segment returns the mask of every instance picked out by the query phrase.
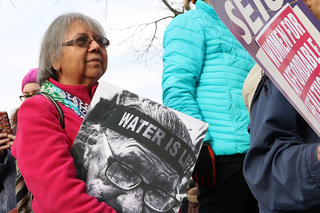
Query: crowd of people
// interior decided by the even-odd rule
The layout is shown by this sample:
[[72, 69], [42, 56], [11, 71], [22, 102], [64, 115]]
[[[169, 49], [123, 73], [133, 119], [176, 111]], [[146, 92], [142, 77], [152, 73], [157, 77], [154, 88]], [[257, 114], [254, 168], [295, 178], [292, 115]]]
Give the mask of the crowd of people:
[[[107, 48], [110, 44], [100, 23], [82, 13], [68, 13], [58, 16], [46, 30], [41, 45], [38, 68], [30, 70], [22, 80], [20, 100], [24, 103], [15, 111], [11, 119], [13, 134], [0, 133], [0, 213], [26, 212], [27, 208], [17, 208], [16, 172], [20, 171], [28, 190], [32, 193], [30, 208], [31, 212], [87, 212], [106, 213], [173, 212], [181, 203], [180, 212], [220, 213], [245, 213], [320, 212], [320, 138], [266, 75], [218, 17], [209, 0], [183, 0], [186, 12], [174, 18], [166, 28], [163, 38], [163, 72], [162, 77], [163, 103], [147, 109], [145, 102], [132, 98], [118, 104], [136, 114], [142, 114], [156, 125], [179, 129], [179, 138], [191, 146], [188, 131], [181, 121], [165, 109], [169, 107], [208, 123], [209, 127], [191, 176], [190, 186], [183, 201], [176, 199], [176, 186], [181, 180], [177, 163], [148, 152], [155, 147], [150, 145], [137, 143], [138, 139], [123, 130], [124, 137], [115, 125], [106, 116], [101, 114], [99, 130], [92, 130], [86, 141], [84, 165], [88, 170], [85, 181], [79, 180], [71, 150], [83, 120], [86, 115], [100, 79], [106, 71], [108, 62]], [[103, 132], [99, 140], [108, 140], [112, 155], [105, 166], [100, 163], [105, 150], [90, 143], [90, 138], [98, 136], [97, 131]], [[258, 72], [257, 88], [247, 106], [242, 96], [251, 82], [245, 79], [253, 72]], [[317, 0], [302, 0], [320, 21], [320, 8]], [[51, 101], [38, 93], [50, 95]], [[93, 157], [95, 164], [85, 162]], [[196, 9], [190, 9], [190, 4], [194, 4]]]

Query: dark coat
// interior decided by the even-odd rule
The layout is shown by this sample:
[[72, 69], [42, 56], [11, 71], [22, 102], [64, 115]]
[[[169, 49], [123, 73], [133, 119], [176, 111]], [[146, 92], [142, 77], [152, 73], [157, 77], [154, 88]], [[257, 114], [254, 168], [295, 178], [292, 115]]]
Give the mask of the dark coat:
[[262, 86], [263, 82], [260, 85], [253, 100], [251, 107], [251, 120], [248, 129], [251, 139], [251, 146], [247, 153], [244, 164], [244, 174], [250, 188], [259, 202], [260, 212], [320, 212], [320, 164], [317, 157], [317, 150], [320, 140], [318, 136], [270, 80], [266, 79], [267, 92]]
[[0, 164], [0, 213], [5, 213], [12, 209], [16, 207], [15, 186], [16, 173], [16, 169], [15, 160], [11, 154], [10, 150], [5, 150], [5, 154], [2, 156], [3, 158]]

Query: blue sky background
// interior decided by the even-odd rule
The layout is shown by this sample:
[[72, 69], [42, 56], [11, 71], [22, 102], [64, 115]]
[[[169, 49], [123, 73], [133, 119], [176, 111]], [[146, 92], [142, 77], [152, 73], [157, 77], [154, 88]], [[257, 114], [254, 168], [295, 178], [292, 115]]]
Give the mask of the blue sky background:
[[[159, 5], [162, 5], [160, 0], [141, 0], [137, 1], [121, 0], [100, 0], [96, 1], [80, 0], [67, 0], [63, 1], [51, 0], [31, 0], [25, 1], [11, 0], [15, 4], [15, 8], [9, 0], [2, 0], [0, 3], [0, 27], [1, 31], [0, 44], [0, 67], [1, 71], [0, 86], [1, 96], [0, 111], [6, 111], [11, 115], [16, 108], [20, 106], [21, 102], [18, 97], [21, 93], [21, 82], [23, 77], [30, 69], [38, 66], [38, 57], [40, 44], [43, 34], [51, 22], [59, 15], [66, 12], [80, 12], [90, 16], [101, 22], [105, 29], [107, 36], [111, 43], [108, 49], [108, 66], [106, 74], [100, 79], [161, 103], [161, 82], [162, 62], [161, 58], [162, 52], [153, 60], [148, 61], [147, 68], [144, 63], [137, 63], [133, 64], [134, 56], [131, 49], [133, 44], [137, 44], [144, 39], [141, 37], [120, 44], [130, 32], [126, 31], [118, 32], [117, 28], [124, 28], [138, 23], [152, 21], [169, 13], [159, 10]], [[167, 23], [157, 27], [163, 32], [169, 21]], [[157, 42], [158, 47], [162, 50], [162, 39]], [[148, 36], [146, 32], [143, 36]]]

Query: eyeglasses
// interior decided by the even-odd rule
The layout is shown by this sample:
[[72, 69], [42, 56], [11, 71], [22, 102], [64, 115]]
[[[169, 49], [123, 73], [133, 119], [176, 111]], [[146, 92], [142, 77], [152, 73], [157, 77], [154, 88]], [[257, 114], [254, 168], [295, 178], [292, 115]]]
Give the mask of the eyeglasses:
[[23, 95], [19, 96], [20, 100], [23, 102], [27, 99], [28, 99], [38, 94], [39, 93], [33, 93], [35, 94], [27, 95]]
[[105, 48], [109, 46], [110, 45], [110, 41], [107, 38], [103, 37], [99, 37], [95, 39], [85, 36], [83, 36], [76, 39], [63, 43], [62, 46], [68, 46], [74, 44], [78, 45], [80, 47], [88, 47], [90, 46], [92, 41], [94, 40], [95, 41], [99, 44], [100, 47], [105, 47]]
[[143, 182], [146, 186], [144, 191], [143, 198], [144, 203], [152, 209], [158, 212], [165, 212], [181, 204], [175, 197], [166, 192], [161, 189], [149, 184], [145, 183], [140, 175], [126, 165], [110, 156], [108, 159], [108, 165], [105, 172], [106, 177], [114, 184], [120, 188], [126, 190], [130, 190], [136, 188], [139, 184]]

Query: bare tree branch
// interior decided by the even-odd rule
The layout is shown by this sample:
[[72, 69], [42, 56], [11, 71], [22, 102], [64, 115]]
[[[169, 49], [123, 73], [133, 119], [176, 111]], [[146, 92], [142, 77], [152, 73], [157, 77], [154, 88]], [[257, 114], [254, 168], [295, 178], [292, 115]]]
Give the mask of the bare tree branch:
[[12, 5], [14, 9], [15, 10], [19, 11], [12, 0], [10, 0], [10, 2]]
[[185, 11], [181, 10], [183, 11], [178, 11], [172, 8], [170, 4], [169, 4], [167, 0], [162, 0], [162, 1], [169, 10], [176, 16], [183, 13]]
[[[155, 20], [151, 22], [143, 23], [136, 25], [132, 25], [126, 28], [118, 29], [120, 31], [126, 31], [130, 32], [119, 44], [125, 44], [131, 43], [131, 47], [132, 49], [131, 54], [134, 55], [133, 63], [143, 63], [147, 66], [150, 59], [155, 59], [157, 56], [160, 61], [161, 58], [162, 48], [155, 44], [157, 42], [161, 43], [163, 35], [163, 31], [159, 30], [158, 25], [159, 24], [169, 19], [172, 19], [178, 15], [184, 13], [184, 10], [181, 3], [179, 3], [182, 9], [180, 11], [173, 8], [173, 5], [178, 5], [173, 3], [168, 0], [161, 0], [165, 7], [164, 11], [165, 10], [170, 11], [172, 14]], [[136, 39], [137, 40], [139, 37], [139, 44], [138, 44], [132, 40]], [[150, 36], [149, 33], [151, 32], [153, 33]], [[149, 36], [146, 39], [145, 36], [147, 35]], [[149, 28], [153, 27], [153, 29]]]

